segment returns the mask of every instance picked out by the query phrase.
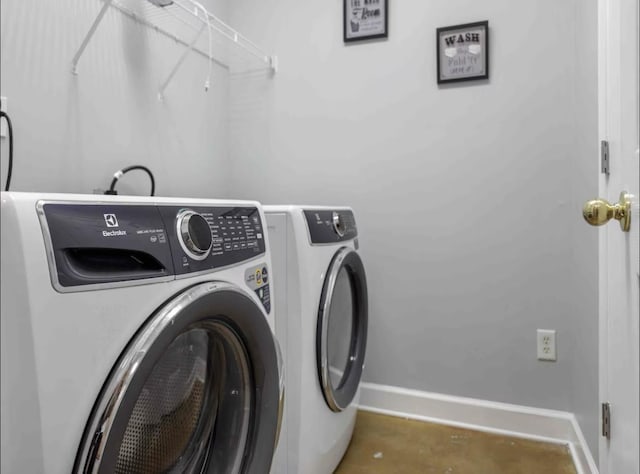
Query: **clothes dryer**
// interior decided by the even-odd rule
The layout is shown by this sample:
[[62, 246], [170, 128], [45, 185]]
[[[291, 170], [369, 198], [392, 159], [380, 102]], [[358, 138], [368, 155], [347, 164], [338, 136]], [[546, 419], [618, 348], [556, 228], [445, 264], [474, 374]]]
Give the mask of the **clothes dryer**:
[[276, 306], [276, 333], [283, 349], [287, 386], [287, 395], [281, 440], [271, 472], [279, 474], [327, 474], [334, 471], [348, 447], [354, 427], [366, 347], [368, 316], [367, 286], [364, 266], [358, 252], [358, 233], [353, 211], [346, 207], [288, 206], [264, 206], [272, 250], [274, 278], [279, 282], [275, 292]]
[[82, 195], [2, 193], [1, 415], [1, 471], [9, 473], [262, 473], [269, 471], [277, 439], [284, 387], [274, 329], [270, 253], [261, 206], [255, 202]]

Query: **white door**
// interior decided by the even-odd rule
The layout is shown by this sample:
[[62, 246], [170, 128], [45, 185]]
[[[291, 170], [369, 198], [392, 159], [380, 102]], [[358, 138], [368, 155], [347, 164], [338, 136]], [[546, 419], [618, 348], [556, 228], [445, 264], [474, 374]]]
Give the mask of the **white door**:
[[639, 74], [638, 0], [599, 0], [599, 139], [608, 141], [610, 150], [610, 175], [602, 174], [600, 182], [600, 197], [614, 203], [618, 202], [621, 191], [631, 194], [631, 221], [629, 231], [623, 232], [618, 222], [612, 221], [600, 230], [600, 401], [610, 403], [610, 438], [602, 436], [600, 444], [600, 474], [631, 474], [640, 472], [640, 414], [640, 361], [639, 244], [638, 238], [640, 217], [638, 211], [639, 182], [640, 178], [638, 149], [639, 137], [638, 100]]

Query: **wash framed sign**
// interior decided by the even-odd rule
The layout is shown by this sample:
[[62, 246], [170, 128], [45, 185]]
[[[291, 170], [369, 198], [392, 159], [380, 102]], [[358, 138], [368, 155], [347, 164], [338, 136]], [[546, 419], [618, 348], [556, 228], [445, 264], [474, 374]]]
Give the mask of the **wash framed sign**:
[[488, 21], [482, 21], [473, 23], [437, 28], [436, 33], [437, 55], [437, 79], [438, 84], [471, 80], [488, 79], [489, 75], [489, 30]]

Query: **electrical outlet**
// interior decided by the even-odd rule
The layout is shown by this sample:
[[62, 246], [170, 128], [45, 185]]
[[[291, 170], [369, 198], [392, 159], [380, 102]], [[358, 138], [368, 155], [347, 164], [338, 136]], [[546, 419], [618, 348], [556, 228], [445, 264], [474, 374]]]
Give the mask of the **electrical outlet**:
[[556, 346], [556, 330], [551, 330], [537, 329], [537, 359], [540, 360], [557, 361]]
[[[5, 119], [1, 119], [0, 122], [0, 137], [6, 137], [7, 135], [7, 124]], [[2, 111], [6, 113], [8, 113], [7, 106], [7, 97], [2, 96], [1, 98], [0, 96], [0, 111]]]

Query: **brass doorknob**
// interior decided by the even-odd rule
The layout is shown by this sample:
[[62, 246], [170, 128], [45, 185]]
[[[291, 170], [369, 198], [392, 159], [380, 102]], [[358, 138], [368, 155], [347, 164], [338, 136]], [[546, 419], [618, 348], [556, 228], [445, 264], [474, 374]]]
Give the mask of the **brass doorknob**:
[[627, 232], [630, 230], [631, 220], [631, 211], [632, 195], [624, 191], [620, 195], [619, 203], [612, 204], [603, 199], [599, 199], [588, 201], [583, 208], [583, 218], [591, 225], [596, 226], [600, 226], [606, 223], [612, 218], [619, 221], [622, 231]]

